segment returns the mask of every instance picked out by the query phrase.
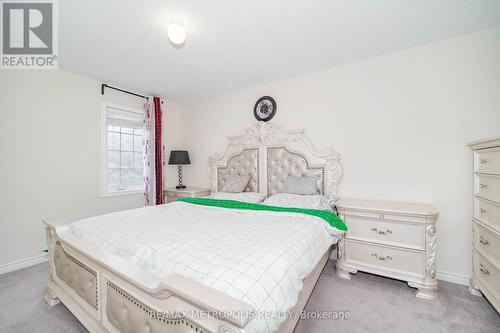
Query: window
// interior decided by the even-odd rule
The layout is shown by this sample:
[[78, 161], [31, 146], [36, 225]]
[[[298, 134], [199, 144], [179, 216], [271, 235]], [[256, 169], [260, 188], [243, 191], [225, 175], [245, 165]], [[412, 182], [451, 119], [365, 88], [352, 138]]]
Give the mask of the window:
[[103, 111], [105, 128], [104, 132], [103, 166], [104, 170], [103, 185], [103, 191], [105, 195], [136, 193], [141, 193], [143, 190], [143, 115], [142, 111], [122, 106], [104, 103]]

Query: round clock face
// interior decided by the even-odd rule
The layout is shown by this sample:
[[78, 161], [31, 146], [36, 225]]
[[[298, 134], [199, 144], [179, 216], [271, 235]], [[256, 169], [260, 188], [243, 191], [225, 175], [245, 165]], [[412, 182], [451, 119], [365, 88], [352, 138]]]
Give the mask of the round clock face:
[[275, 114], [276, 110], [276, 103], [273, 98], [268, 96], [264, 96], [259, 99], [255, 104], [254, 109], [254, 115], [257, 120], [266, 122], [272, 119]]

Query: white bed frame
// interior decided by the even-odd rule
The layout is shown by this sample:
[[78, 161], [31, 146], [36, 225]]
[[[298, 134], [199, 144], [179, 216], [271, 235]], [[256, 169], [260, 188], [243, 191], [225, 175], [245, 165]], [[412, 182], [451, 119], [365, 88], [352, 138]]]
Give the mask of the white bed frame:
[[[196, 332], [229, 333], [249, 333], [253, 330], [247, 326], [249, 319], [240, 315], [254, 311], [251, 305], [176, 273], [161, 279], [138, 268], [115, 256], [93, 247], [72, 235], [66, 223], [46, 222], [49, 253], [49, 280], [44, 298], [49, 305], [54, 305], [61, 301], [90, 332], [110, 332], [151, 333], [162, 332], [189, 333]], [[247, 190], [256, 190], [267, 195], [281, 192], [286, 175], [318, 175], [318, 186], [321, 192], [333, 199], [338, 199], [338, 186], [342, 173], [338, 154], [331, 148], [321, 151], [316, 150], [304, 135], [304, 130], [286, 131], [281, 126], [270, 123], [258, 123], [241, 135], [229, 138], [229, 144], [224, 154], [211, 156], [209, 160], [211, 187], [212, 191], [217, 191], [222, 185], [226, 176], [230, 174], [248, 172], [253, 178]], [[298, 302], [292, 311], [298, 315], [289, 317], [279, 328], [278, 333], [292, 332], [324, 266], [330, 257], [333, 246], [323, 256], [313, 271], [305, 280]]]

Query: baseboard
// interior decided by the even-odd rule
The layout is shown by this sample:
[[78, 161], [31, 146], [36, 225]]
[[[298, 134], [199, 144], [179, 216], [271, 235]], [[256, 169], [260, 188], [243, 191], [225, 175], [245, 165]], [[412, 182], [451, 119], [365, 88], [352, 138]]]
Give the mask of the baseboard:
[[437, 275], [436, 276], [438, 280], [464, 285], [468, 286], [469, 284], [469, 276], [448, 272], [442, 271], [437, 271]]
[[2, 265], [0, 265], [0, 275], [7, 273], [25, 268], [48, 261], [48, 255], [46, 254], [42, 254], [40, 255], [23, 259]]
[[[32, 266], [38, 264], [48, 261], [48, 254], [43, 254], [38, 256], [37, 256], [20, 260], [2, 265], [0, 267], [0, 275]], [[437, 271], [437, 279], [439, 280], [469, 286], [469, 276], [453, 273], [442, 271]]]

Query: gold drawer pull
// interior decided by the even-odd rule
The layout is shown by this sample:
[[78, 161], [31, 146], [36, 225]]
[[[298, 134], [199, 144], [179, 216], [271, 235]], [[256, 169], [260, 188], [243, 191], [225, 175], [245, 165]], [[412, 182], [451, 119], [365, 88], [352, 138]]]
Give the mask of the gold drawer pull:
[[486, 275], [490, 275], [490, 273], [488, 269], [483, 266], [483, 264], [480, 264], [480, 269], [481, 273], [485, 274]]
[[487, 210], [483, 208], [481, 208], [480, 211], [481, 214], [483, 214], [487, 212]]
[[486, 164], [487, 162], [487, 160], [485, 159], [480, 159], [480, 164]]
[[487, 185], [485, 184], [480, 184], [480, 188], [483, 189], [487, 187]]
[[392, 257], [390, 256], [385, 256], [385, 257], [377, 255], [376, 253], [372, 253], [372, 257], [374, 257], [379, 260], [381, 261], [392, 260]]
[[386, 229], [388, 230], [383, 231], [385, 230], [379, 230], [376, 228], [372, 228], [371, 230], [378, 234], [383, 235], [392, 234], [392, 230]]
[[486, 241], [483, 237], [480, 237], [480, 244], [485, 245], [490, 245], [490, 243], [487, 239]]

